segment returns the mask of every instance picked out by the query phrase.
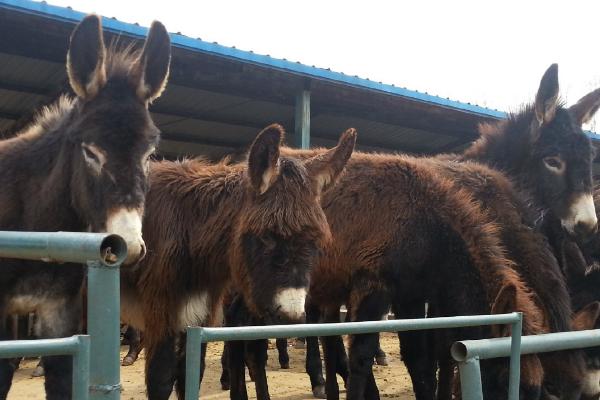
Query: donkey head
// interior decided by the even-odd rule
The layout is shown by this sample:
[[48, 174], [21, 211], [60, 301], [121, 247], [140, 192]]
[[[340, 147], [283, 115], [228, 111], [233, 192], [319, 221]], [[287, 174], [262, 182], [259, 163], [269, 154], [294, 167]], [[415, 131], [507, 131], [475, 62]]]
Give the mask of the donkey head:
[[600, 105], [600, 89], [590, 93], [569, 108], [562, 107], [559, 102], [558, 67], [554, 63], [543, 75], [535, 101], [534, 110], [535, 117], [531, 120], [530, 141], [532, 145], [532, 155], [529, 166], [530, 174], [535, 174], [538, 180], [535, 184], [539, 187], [538, 194], [544, 201], [548, 207], [560, 220], [563, 226], [569, 233], [578, 236], [585, 236], [597, 230], [597, 219], [593, 202], [592, 167], [594, 151], [590, 141], [580, 127], [592, 117]]
[[249, 150], [246, 179], [248, 188], [246, 197], [234, 237], [232, 267], [245, 302], [252, 313], [268, 321], [298, 321], [303, 318], [305, 301], [311, 269], [321, 249], [329, 242], [331, 234], [325, 215], [320, 204], [320, 194], [331, 186], [342, 171], [354, 148], [356, 134], [353, 128], [344, 133], [336, 147], [323, 154], [303, 161], [281, 156], [279, 151], [284, 132], [280, 125], [273, 125], [260, 132]]
[[131, 263], [144, 256], [145, 248], [141, 233], [141, 225], [147, 182], [149, 158], [158, 142], [159, 131], [152, 121], [148, 109], [148, 103], [159, 96], [166, 85], [170, 61], [170, 39], [163, 25], [158, 22], [153, 22], [142, 52], [107, 50], [104, 44], [100, 18], [90, 14], [75, 29], [71, 37], [67, 60], [67, 68], [70, 85], [77, 96], [76, 109], [69, 128], [72, 169], [71, 187], [73, 203], [82, 219], [88, 223], [92, 231], [109, 232], [121, 235], [127, 243], [129, 252], [126, 262]]

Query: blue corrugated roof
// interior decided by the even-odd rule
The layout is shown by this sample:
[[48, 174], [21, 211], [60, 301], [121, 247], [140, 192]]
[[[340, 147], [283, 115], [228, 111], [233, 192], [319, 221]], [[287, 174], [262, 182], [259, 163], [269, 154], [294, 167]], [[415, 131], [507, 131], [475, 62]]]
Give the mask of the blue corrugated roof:
[[[441, 97], [371, 80], [332, 71], [328, 69], [305, 65], [300, 63], [272, 57], [204, 41], [179, 34], [170, 33], [173, 46], [233, 59], [290, 72], [314, 78], [327, 80], [347, 85], [381, 92], [402, 97], [483, 116], [500, 119], [506, 118], [507, 114], [504, 112], [468, 103], [456, 101]], [[40, 2], [28, 0], [0, 0], [0, 7], [18, 10], [22, 12], [40, 15], [49, 18], [75, 23], [83, 19], [86, 14], [72, 9], [48, 4], [46, 1]], [[133, 24], [127, 23], [111, 18], [102, 17], [103, 28], [115, 33], [140, 38], [147, 36], [148, 28]], [[600, 135], [588, 131], [589, 136], [600, 141]]]

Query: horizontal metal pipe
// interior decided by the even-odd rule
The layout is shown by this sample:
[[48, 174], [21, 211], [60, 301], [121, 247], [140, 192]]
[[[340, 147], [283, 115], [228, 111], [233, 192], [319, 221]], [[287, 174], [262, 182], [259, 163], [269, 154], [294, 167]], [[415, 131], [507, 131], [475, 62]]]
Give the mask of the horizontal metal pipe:
[[519, 320], [519, 313], [511, 313], [509, 314], [447, 317], [378, 321], [317, 324], [279, 325], [261, 326], [208, 328], [198, 327], [188, 327], [188, 333], [195, 329], [202, 330], [202, 337], [204, 342], [217, 341], [240, 340], [252, 340], [264, 338], [274, 338], [320, 336], [329, 336], [343, 334], [356, 334], [434, 329], [439, 328], [451, 328], [514, 323]]
[[[527, 336], [523, 336], [521, 340], [521, 354], [526, 354], [541, 353], [564, 350], [600, 346], [600, 330], [586, 330], [584, 331], [564, 332]], [[511, 337], [501, 338], [459, 341], [453, 344], [451, 349], [451, 353], [454, 359], [459, 362], [474, 358], [486, 359], [510, 356], [511, 348]]]
[[21, 340], [0, 341], [0, 358], [6, 358], [19, 357], [63, 355], [73, 355], [79, 350], [80, 342], [79, 336], [72, 336], [72, 337], [53, 339]]
[[0, 231], [0, 258], [13, 258], [33, 260], [40, 260], [48, 262], [61, 262], [84, 263], [88, 261], [99, 261], [108, 266], [118, 265], [124, 261], [127, 255], [127, 247], [125, 242], [120, 236], [106, 233], [64, 232], [24, 232]]

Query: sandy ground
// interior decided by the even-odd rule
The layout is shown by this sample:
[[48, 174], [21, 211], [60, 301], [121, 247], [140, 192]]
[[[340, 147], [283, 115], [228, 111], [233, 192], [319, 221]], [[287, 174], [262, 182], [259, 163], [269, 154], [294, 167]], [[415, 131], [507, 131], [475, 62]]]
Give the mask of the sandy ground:
[[[273, 341], [270, 347], [267, 375], [268, 376], [271, 399], [303, 400], [313, 400], [309, 380], [304, 371], [305, 350], [289, 347], [291, 369], [281, 370], [278, 365], [277, 356]], [[410, 380], [403, 364], [399, 358], [398, 340], [396, 335], [388, 334], [382, 334], [382, 347], [387, 353], [390, 364], [386, 366], [375, 366], [375, 376], [381, 393], [381, 397], [404, 400], [413, 399]], [[21, 363], [21, 367], [16, 373], [12, 388], [8, 396], [8, 400], [23, 400], [44, 399], [43, 384], [43, 378], [31, 378], [31, 373], [37, 364], [36, 360], [28, 360]], [[229, 399], [228, 392], [221, 390], [219, 380], [221, 371], [220, 362], [222, 343], [209, 343], [207, 357], [207, 369], [201, 389], [201, 399]], [[125, 400], [138, 400], [145, 399], [144, 370], [144, 353], [133, 366], [121, 367], [121, 378], [123, 389], [121, 398]], [[255, 398], [254, 384], [247, 378], [248, 394], [250, 398]], [[343, 385], [340, 381], [340, 387], [344, 398]], [[126, 348], [122, 347], [122, 357], [125, 353]], [[171, 398], [176, 399], [173, 394]]]

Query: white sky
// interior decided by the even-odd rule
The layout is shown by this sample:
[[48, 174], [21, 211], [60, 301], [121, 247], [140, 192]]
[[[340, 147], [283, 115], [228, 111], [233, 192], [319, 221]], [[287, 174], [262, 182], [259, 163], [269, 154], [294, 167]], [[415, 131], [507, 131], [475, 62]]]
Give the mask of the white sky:
[[600, 2], [567, 0], [561, 1], [451, 1], [309, 0], [297, 1], [275, 0], [231, 1], [223, 0], [201, 1], [166, 0], [47, 0], [51, 4], [70, 6], [78, 11], [91, 12], [146, 26], [155, 18], [163, 22], [168, 30], [230, 46], [346, 73], [501, 110], [514, 110], [521, 104], [532, 100], [543, 72], [553, 61], [558, 63], [562, 98], [571, 104], [600, 84], [600, 54], [598, 50]]

